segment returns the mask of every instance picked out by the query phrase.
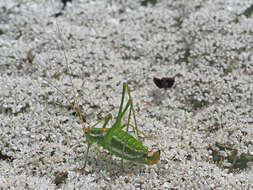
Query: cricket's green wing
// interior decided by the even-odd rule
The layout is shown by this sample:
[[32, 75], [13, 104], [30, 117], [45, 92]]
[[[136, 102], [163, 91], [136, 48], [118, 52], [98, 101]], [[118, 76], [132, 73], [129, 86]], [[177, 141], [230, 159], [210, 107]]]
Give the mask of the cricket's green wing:
[[118, 131], [115, 131], [111, 140], [111, 144], [106, 143], [103, 141], [99, 141], [98, 144], [109, 151], [110, 151], [110, 149], [112, 154], [124, 159], [127, 160], [137, 163], [151, 165], [157, 163], [157, 162], [160, 158], [160, 151], [155, 152], [151, 155], [147, 148], [143, 146], [141, 142], [134, 138], [133, 136], [126, 132], [121, 130], [116, 130]]

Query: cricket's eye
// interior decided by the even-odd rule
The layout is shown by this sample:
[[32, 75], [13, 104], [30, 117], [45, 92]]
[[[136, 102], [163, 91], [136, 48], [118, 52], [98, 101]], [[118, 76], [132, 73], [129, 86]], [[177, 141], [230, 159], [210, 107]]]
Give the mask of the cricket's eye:
[[171, 88], [175, 82], [175, 77], [165, 77], [160, 79], [155, 77], [154, 76], [153, 81], [158, 88], [165, 88], [163, 89]]

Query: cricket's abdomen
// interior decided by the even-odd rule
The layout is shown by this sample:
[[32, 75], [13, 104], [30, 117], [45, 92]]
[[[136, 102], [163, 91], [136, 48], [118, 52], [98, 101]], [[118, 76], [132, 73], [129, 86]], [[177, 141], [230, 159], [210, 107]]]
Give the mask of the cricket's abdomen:
[[160, 158], [160, 151], [158, 151], [150, 155], [147, 148], [142, 145], [141, 142], [136, 139], [131, 135], [125, 131], [119, 130], [120, 131], [115, 131], [110, 145], [101, 141], [97, 143], [102, 146], [105, 150], [106, 149], [114, 155], [124, 159], [127, 160], [137, 163], [151, 165], [156, 163]]

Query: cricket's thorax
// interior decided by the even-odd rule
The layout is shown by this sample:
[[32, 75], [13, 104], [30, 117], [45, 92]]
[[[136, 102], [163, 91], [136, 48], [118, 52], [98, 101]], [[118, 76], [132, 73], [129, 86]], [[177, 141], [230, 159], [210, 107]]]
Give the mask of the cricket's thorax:
[[151, 165], [156, 163], [159, 160], [160, 156], [160, 151], [156, 152], [152, 155], [149, 155], [148, 149], [142, 145], [140, 141], [136, 140], [133, 136], [128, 133], [124, 131], [120, 130], [115, 131], [111, 140], [111, 144], [105, 143], [104, 138], [106, 134], [106, 128], [94, 128], [85, 134], [88, 141], [92, 143], [96, 143], [101, 146], [105, 149], [112, 152], [112, 154], [127, 160], [138, 163]]
[[106, 128], [94, 128], [90, 129], [86, 131], [85, 130], [85, 134], [87, 141], [89, 141], [91, 143], [97, 143], [102, 140], [103, 140], [104, 137], [106, 133], [104, 132], [106, 132]]

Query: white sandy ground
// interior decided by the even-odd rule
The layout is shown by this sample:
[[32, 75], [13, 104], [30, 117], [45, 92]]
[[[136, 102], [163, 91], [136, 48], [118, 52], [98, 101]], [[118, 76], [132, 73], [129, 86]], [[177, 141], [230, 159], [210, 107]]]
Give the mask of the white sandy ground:
[[[252, 0], [182, 0], [178, 1], [170, 0], [157, 1], [155, 5], [142, 6], [138, 0], [110, 1], [72, 0], [57, 18], [53, 15], [60, 12], [63, 4], [57, 0], [52, 3], [47, 0], [0, 0], [0, 150], [2, 155], [6, 155], [13, 159], [0, 159], [0, 189], [168, 189], [253, 189], [253, 168], [251, 164], [245, 169], [232, 173], [214, 163], [209, 147], [217, 142], [229, 144], [241, 153], [253, 153], [253, 145], [253, 16], [239, 15], [252, 4]], [[69, 109], [60, 105], [68, 105], [67, 96], [73, 103], [75, 93], [87, 122], [91, 124], [109, 112], [116, 116], [119, 106], [123, 82], [128, 82], [131, 89], [136, 112], [139, 130], [150, 136], [141, 141], [151, 150], [161, 149], [161, 159], [155, 166], [141, 166], [125, 161], [125, 169], [132, 173], [120, 172], [120, 158], [113, 157], [113, 179], [110, 180], [108, 167], [109, 155], [107, 151], [92, 145], [90, 152], [86, 172], [82, 174], [73, 170], [83, 165], [86, 147], [85, 140], [78, 117]], [[176, 76], [176, 84], [169, 90], [158, 89], [152, 82], [153, 76], [160, 77]], [[62, 52], [57, 45], [61, 42], [57, 28], [57, 22], [61, 31], [61, 37], [65, 47], [71, 73], [67, 72], [66, 63]], [[55, 173], [67, 172], [68, 176], [64, 184], [55, 186]], [[30, 49], [35, 59], [30, 63], [25, 59]], [[194, 101], [201, 101], [202, 105], [197, 108], [193, 106]], [[70, 82], [70, 77], [74, 81], [74, 94]], [[63, 92], [65, 97], [49, 83], [51, 83]]]

